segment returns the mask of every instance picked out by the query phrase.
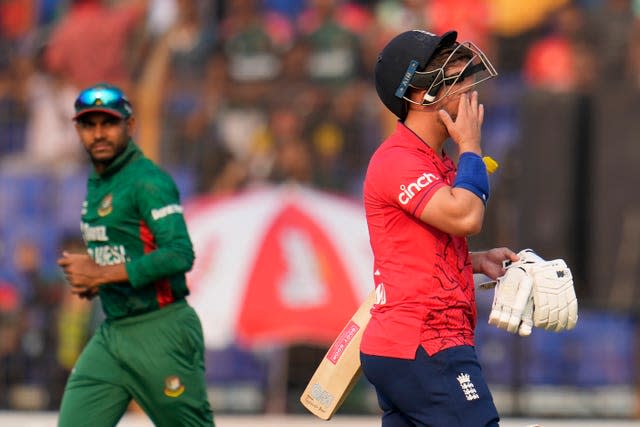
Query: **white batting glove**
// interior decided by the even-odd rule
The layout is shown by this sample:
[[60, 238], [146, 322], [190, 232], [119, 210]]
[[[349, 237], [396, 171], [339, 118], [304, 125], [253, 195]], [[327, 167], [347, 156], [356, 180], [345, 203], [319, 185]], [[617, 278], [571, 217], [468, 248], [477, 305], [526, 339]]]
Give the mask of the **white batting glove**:
[[578, 306], [573, 283], [572, 275], [564, 260], [560, 259], [545, 261], [529, 248], [518, 252], [520, 260], [506, 265], [506, 273], [496, 280], [494, 299], [488, 323], [497, 327], [522, 336], [527, 336], [531, 334], [533, 326], [556, 332], [573, 329], [577, 323], [578, 313]]
[[517, 265], [513, 264], [507, 268], [506, 274], [498, 278], [494, 291], [494, 298], [488, 323], [512, 333], [518, 332], [523, 314], [531, 295], [533, 284], [532, 280], [524, 269]]
[[576, 326], [578, 315], [578, 305], [573, 283], [572, 275], [564, 260], [557, 259], [532, 265], [529, 270], [533, 280], [533, 290], [532, 294], [534, 303], [533, 322], [535, 326], [547, 330], [558, 332], [572, 329]]
[[529, 266], [543, 260], [530, 249], [525, 249], [518, 253], [520, 260], [506, 265], [506, 273], [497, 279], [495, 287], [494, 299], [488, 323], [497, 327], [522, 336], [527, 336], [531, 334], [533, 323], [533, 310], [534, 302], [532, 294], [533, 288], [533, 281], [528, 271]]
[[[520, 336], [528, 336], [531, 334], [534, 322], [533, 320], [534, 310], [534, 306], [533, 289], [532, 292], [528, 299], [522, 315], [521, 322], [518, 332]], [[517, 254], [520, 258], [521, 266], [529, 274], [529, 267], [540, 262], [544, 262], [544, 260], [531, 249], [524, 249]], [[533, 284], [535, 287], [535, 280]]]
[[532, 334], [533, 324], [534, 300], [532, 295], [530, 295], [529, 299], [528, 299], [521, 317], [521, 321], [520, 325], [518, 329], [518, 334], [521, 336], [528, 336]]

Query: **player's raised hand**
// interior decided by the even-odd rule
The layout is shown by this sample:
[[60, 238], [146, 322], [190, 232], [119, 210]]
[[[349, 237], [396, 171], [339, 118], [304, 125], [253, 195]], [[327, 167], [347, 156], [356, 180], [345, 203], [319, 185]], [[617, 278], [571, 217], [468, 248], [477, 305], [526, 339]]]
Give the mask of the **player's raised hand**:
[[459, 98], [457, 113], [454, 120], [447, 111], [443, 109], [439, 110], [439, 116], [447, 129], [450, 137], [459, 147], [461, 152], [469, 151], [481, 154], [481, 149], [480, 145], [481, 139], [481, 128], [484, 117], [484, 108], [482, 104], [479, 104], [477, 90], [470, 93], [462, 93]]

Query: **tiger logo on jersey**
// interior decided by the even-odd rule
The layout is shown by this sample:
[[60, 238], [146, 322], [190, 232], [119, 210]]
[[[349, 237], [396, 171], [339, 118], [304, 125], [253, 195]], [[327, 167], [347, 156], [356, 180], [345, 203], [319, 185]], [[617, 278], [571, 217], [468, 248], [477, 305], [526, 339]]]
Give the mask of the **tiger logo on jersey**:
[[97, 211], [99, 216], [103, 217], [111, 213], [112, 211], [112, 203], [113, 195], [109, 194], [103, 198], [100, 203]]
[[165, 383], [164, 394], [169, 397], [174, 397], [174, 398], [179, 396], [184, 392], [185, 388], [181, 383], [179, 376], [170, 376], [165, 379]]

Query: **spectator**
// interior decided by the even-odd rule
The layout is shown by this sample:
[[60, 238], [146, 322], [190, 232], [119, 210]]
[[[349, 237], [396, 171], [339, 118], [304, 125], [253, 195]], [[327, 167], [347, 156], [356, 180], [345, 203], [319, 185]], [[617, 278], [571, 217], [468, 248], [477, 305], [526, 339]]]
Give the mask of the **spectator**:
[[204, 102], [204, 78], [206, 74], [206, 65], [214, 49], [216, 37], [215, 20], [208, 2], [193, 0], [179, 0], [174, 3], [176, 15], [175, 20], [166, 31], [153, 39], [137, 85], [138, 113], [142, 120], [138, 136], [139, 143], [149, 157], [168, 169], [183, 171], [200, 157], [199, 150], [202, 144], [203, 134], [206, 130], [202, 118], [206, 113]]
[[290, 46], [294, 34], [290, 23], [285, 17], [272, 13], [265, 14], [259, 7], [257, 0], [240, 0], [229, 3], [229, 9], [220, 26], [220, 40], [228, 82], [227, 101], [215, 119], [219, 133], [226, 147], [237, 160], [246, 164], [249, 160], [253, 135], [267, 123], [269, 119], [266, 110], [272, 90], [271, 86], [280, 73], [282, 66], [282, 56]]
[[365, 30], [371, 17], [368, 13], [347, 4], [343, 5], [336, 0], [310, 0], [306, 9], [298, 19], [298, 30], [302, 35], [304, 43], [308, 46], [307, 72], [311, 81], [331, 86], [343, 86], [363, 75], [362, 58], [359, 35], [354, 29]]
[[281, 55], [291, 46], [293, 35], [293, 30], [287, 18], [274, 12], [264, 13], [256, 0], [238, 0], [230, 3], [228, 14], [222, 22], [221, 30], [222, 46], [228, 58], [228, 69], [230, 78], [239, 83], [264, 83], [275, 79], [281, 71]]
[[585, 17], [581, 9], [575, 5], [569, 4], [559, 8], [549, 16], [549, 30], [545, 36], [533, 42], [526, 54], [523, 69], [525, 81], [529, 86], [556, 92], [568, 92], [575, 91], [581, 88], [590, 88], [595, 78], [596, 65], [592, 55], [588, 54], [588, 49], [581, 49], [582, 46], [588, 46], [592, 41], [587, 38]]
[[354, 83], [337, 92], [330, 102], [326, 111], [318, 115], [316, 120], [310, 124], [309, 134], [308, 138], [311, 142], [316, 173], [315, 186], [337, 192], [350, 194], [354, 191], [360, 194], [361, 178], [365, 174], [368, 156], [371, 152], [366, 148], [365, 137], [365, 122], [375, 127], [372, 122], [367, 122], [368, 117], [366, 113], [363, 94], [366, 93], [366, 85], [358, 82]]
[[0, 158], [13, 154], [20, 153], [24, 150], [24, 137], [26, 125], [28, 118], [27, 113], [22, 94], [20, 90], [20, 86], [15, 83], [20, 80], [16, 74], [15, 62], [6, 63], [3, 59], [0, 59]]
[[303, 124], [296, 110], [284, 102], [280, 102], [270, 109], [269, 116], [269, 121], [262, 134], [258, 137], [252, 151], [252, 162], [254, 177], [267, 179], [273, 182], [284, 182], [291, 181], [308, 184], [312, 183], [313, 175], [312, 156], [308, 145], [303, 137]]
[[519, 72], [522, 66], [525, 52], [530, 43], [538, 37], [540, 29], [549, 13], [568, 1], [566, 0], [533, 1], [527, 3], [527, 8], [511, 0], [491, 0], [491, 29], [494, 46], [498, 59], [496, 66], [502, 75]]
[[606, 77], [606, 83], [630, 81], [635, 79], [629, 74], [635, 35], [633, 30], [638, 18], [634, 13], [631, 0], [602, 0], [599, 7], [594, 8], [590, 17], [590, 27], [595, 35], [595, 42], [594, 49], [598, 54], [598, 75]]
[[[10, 160], [14, 167], [30, 167], [53, 172], [68, 173], [73, 171], [84, 164], [85, 155], [73, 130], [69, 125], [73, 112], [72, 105], [76, 94], [76, 90], [63, 74], [49, 73], [45, 70], [43, 60], [47, 47], [43, 44], [33, 46], [29, 55], [25, 54], [20, 58], [25, 82], [24, 97], [27, 110], [27, 118], [23, 151]], [[65, 158], [64, 162], [56, 161], [61, 158]]]
[[22, 302], [19, 291], [10, 283], [0, 280], [0, 385], [0, 408], [5, 409], [11, 408], [11, 392], [15, 386], [24, 379], [23, 370], [26, 362], [22, 356], [20, 345], [21, 331], [21, 316]]
[[491, 11], [489, 0], [433, 0], [428, 2], [426, 7], [428, 16], [431, 22], [431, 27], [434, 32], [438, 34], [448, 31], [452, 28], [456, 28], [461, 38], [465, 40], [471, 40], [485, 51], [489, 51], [490, 43], [489, 31]]
[[136, 48], [136, 31], [144, 27], [143, 23], [147, 10], [147, 0], [118, 1], [112, 6], [108, 6], [104, 0], [73, 0], [69, 10], [57, 24], [52, 32], [46, 58], [48, 70], [55, 74], [67, 76], [74, 87], [81, 88], [103, 81], [113, 82], [129, 92], [131, 88], [134, 65], [140, 52]]
[[[27, 409], [52, 410], [57, 408], [66, 377], [65, 372], [59, 364], [54, 351], [48, 351], [57, 347], [57, 329], [50, 326], [56, 324], [62, 292], [65, 287], [61, 276], [46, 273], [47, 269], [42, 256], [42, 250], [37, 241], [27, 234], [19, 237], [13, 250], [13, 262], [16, 273], [15, 282], [17, 286], [13, 288], [17, 294], [16, 298], [21, 302], [19, 316], [7, 331], [17, 332], [19, 335], [17, 343], [12, 344], [17, 359], [10, 358], [5, 362], [12, 368], [12, 374], [16, 376], [13, 382], [14, 387], [9, 394], [7, 405], [19, 409]], [[35, 398], [28, 398], [24, 395], [35, 396]]]
[[10, 40], [15, 43], [22, 39], [25, 39], [29, 33], [36, 25], [37, 14], [35, 1], [30, 0], [6, 0], [0, 3], [0, 35], [7, 40]]

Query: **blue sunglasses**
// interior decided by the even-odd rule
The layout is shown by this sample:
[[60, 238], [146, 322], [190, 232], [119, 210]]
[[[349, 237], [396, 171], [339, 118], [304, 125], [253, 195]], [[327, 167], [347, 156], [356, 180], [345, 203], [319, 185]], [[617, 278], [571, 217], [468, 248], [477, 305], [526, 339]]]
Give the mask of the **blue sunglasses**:
[[117, 114], [122, 117], [128, 117], [132, 114], [132, 110], [130, 102], [121, 90], [116, 87], [108, 85], [99, 85], [86, 89], [80, 93], [74, 104], [77, 115], [91, 111], [110, 111]]

